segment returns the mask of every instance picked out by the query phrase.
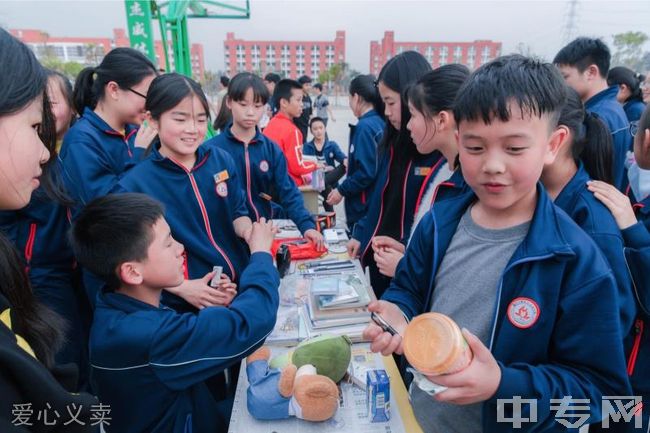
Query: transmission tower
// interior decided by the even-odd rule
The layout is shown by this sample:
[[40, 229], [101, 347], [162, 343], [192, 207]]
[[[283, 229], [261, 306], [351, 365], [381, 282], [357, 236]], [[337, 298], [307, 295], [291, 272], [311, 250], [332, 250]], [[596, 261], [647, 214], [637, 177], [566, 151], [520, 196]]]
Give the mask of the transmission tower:
[[577, 29], [578, 9], [579, 0], [570, 0], [568, 3], [568, 11], [566, 16], [566, 20], [564, 30], [564, 42], [565, 44], [573, 40]]

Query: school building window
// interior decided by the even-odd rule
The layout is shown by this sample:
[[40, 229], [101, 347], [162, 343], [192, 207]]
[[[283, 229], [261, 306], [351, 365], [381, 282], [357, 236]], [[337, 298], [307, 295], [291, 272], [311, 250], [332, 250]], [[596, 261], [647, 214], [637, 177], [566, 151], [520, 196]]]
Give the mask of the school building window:
[[440, 50], [439, 63], [441, 66], [447, 64], [448, 52], [448, 48], [447, 46], [443, 46]]
[[485, 64], [489, 62], [490, 58], [490, 50], [488, 46], [484, 46], [482, 51], [481, 58], [481, 64]]
[[462, 58], [462, 47], [458, 46], [456, 46], [454, 50], [454, 63], [460, 63]]

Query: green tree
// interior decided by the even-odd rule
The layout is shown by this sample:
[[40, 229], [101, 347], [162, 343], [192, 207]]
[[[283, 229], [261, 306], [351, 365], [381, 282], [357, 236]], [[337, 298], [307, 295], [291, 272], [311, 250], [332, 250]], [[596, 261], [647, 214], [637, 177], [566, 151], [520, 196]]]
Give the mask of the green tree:
[[80, 63], [71, 61], [72, 62], [67, 62], [63, 64], [61, 72], [69, 78], [74, 80], [84, 67], [84, 65]]
[[41, 64], [45, 67], [52, 70], [63, 73], [64, 62], [63, 62], [56, 57], [52, 56], [47, 56], [40, 59]]
[[642, 46], [648, 41], [649, 37], [645, 33], [637, 31], [630, 31], [628, 32], [613, 35], [613, 43], [615, 50], [611, 61], [612, 66], [625, 66], [635, 71], [639, 71], [643, 70], [644, 57], [645, 53]]

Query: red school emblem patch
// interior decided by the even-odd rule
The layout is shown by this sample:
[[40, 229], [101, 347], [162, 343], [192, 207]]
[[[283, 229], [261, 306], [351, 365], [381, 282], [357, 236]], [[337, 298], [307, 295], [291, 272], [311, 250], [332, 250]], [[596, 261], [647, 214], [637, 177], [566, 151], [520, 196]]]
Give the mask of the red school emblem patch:
[[262, 160], [259, 165], [259, 167], [261, 171], [267, 173], [269, 169], [269, 165], [267, 161], [266, 160]]
[[227, 184], [226, 182], [221, 182], [217, 184], [216, 185], [216, 192], [219, 196], [223, 198], [227, 197], [228, 193], [228, 189]]
[[509, 321], [516, 327], [522, 329], [526, 329], [532, 327], [537, 321], [539, 319], [540, 311], [539, 305], [535, 301], [530, 298], [522, 297], [517, 297], [508, 305], [507, 313]]

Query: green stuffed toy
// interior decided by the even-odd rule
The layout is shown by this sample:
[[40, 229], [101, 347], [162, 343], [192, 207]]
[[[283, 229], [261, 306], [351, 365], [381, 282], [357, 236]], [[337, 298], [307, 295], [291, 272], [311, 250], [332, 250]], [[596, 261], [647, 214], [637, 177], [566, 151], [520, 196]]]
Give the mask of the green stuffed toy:
[[346, 375], [351, 358], [351, 340], [346, 336], [324, 335], [302, 341], [294, 350], [280, 356], [272, 359], [269, 367], [281, 369], [291, 363], [299, 368], [304, 365], [309, 364], [313, 365], [318, 373], [328, 377], [337, 383]]

